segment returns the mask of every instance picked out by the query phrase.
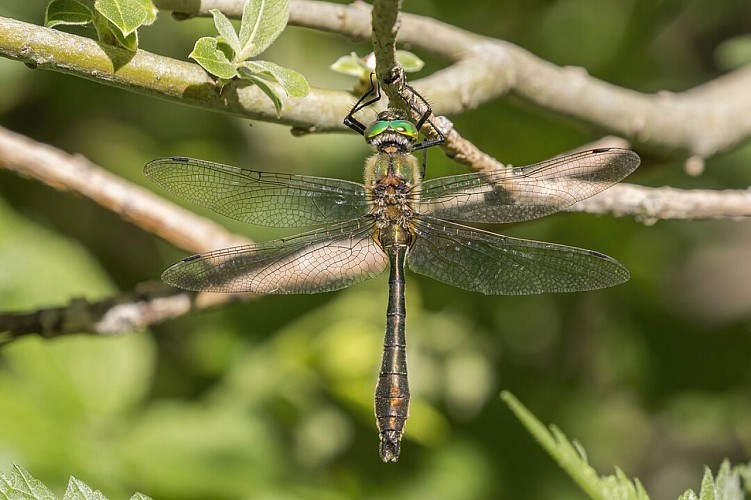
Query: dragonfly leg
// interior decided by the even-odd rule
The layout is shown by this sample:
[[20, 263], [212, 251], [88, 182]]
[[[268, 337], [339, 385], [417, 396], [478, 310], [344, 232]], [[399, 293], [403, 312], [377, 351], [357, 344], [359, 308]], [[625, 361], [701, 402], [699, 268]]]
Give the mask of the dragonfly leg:
[[345, 125], [361, 135], [365, 132], [366, 126], [354, 117], [355, 114], [361, 110], [377, 102], [382, 98], [381, 93], [380, 86], [375, 78], [375, 74], [373, 71], [370, 75], [371, 88], [361, 97], [345, 117], [343, 121]]
[[435, 124], [430, 118], [433, 114], [431, 105], [424, 97], [411, 86], [405, 83], [402, 87], [404, 91], [408, 91], [409, 95], [405, 95], [405, 92], [402, 92], [402, 97], [407, 104], [419, 117], [415, 125], [418, 130], [421, 130], [425, 123], [429, 123], [438, 136], [436, 139], [426, 139], [422, 142], [414, 146], [413, 151], [423, 150], [435, 146], [439, 145], [445, 142], [446, 138], [442, 131]]

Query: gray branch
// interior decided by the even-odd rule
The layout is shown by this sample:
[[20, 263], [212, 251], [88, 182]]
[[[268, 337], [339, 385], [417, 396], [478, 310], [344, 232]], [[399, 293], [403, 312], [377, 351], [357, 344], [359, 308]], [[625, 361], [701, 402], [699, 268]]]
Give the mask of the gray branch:
[[[729, 149], [751, 137], [751, 66], [744, 67], [685, 92], [646, 94], [624, 89], [589, 76], [583, 68], [556, 66], [513, 44], [477, 35], [429, 18], [402, 13], [398, 41], [441, 57], [453, 65], [413, 84], [418, 90], [432, 99], [437, 114], [457, 114], [503, 95], [512, 94], [538, 107], [573, 118], [627, 139], [643, 148], [664, 153], [677, 153], [704, 158]], [[338, 33], [351, 38], [366, 39], [371, 36], [370, 7], [363, 2], [342, 5], [310, 0], [290, 0], [290, 24]], [[210, 8], [219, 8], [231, 15], [239, 15], [242, 0], [157, 0], [159, 8], [181, 12], [189, 16], [207, 15]]]

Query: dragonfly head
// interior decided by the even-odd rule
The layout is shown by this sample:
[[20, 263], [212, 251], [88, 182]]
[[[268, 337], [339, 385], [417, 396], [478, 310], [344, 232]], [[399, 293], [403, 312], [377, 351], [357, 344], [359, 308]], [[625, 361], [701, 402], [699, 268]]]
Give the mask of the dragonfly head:
[[407, 116], [398, 110], [390, 109], [378, 114], [378, 118], [366, 128], [363, 134], [367, 143], [375, 147], [378, 151], [401, 152], [407, 152], [411, 151], [418, 138], [418, 131], [416, 127], [412, 122], [408, 120]]

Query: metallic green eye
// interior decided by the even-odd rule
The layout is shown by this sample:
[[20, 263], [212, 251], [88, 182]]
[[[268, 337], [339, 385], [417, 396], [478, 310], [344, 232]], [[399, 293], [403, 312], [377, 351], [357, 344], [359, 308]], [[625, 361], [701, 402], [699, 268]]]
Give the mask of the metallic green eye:
[[411, 138], [416, 139], [418, 135], [418, 132], [414, 124], [409, 121], [405, 120], [392, 120], [389, 124], [390, 128], [400, 134]]
[[387, 131], [392, 131], [415, 140], [419, 134], [414, 124], [406, 120], [377, 120], [369, 125], [365, 130], [363, 134], [366, 139], [371, 139]]
[[385, 131], [390, 127], [391, 122], [387, 120], [379, 120], [371, 123], [365, 130], [363, 134], [366, 139], [371, 139], [381, 134]]

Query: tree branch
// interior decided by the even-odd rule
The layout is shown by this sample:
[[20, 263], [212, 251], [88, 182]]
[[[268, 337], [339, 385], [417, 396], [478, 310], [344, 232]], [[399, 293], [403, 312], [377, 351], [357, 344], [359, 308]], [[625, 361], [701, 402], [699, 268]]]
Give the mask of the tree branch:
[[[571, 117], [628, 139], [644, 148], [663, 153], [681, 152], [685, 155], [706, 158], [731, 148], [751, 137], [751, 66], [744, 67], [682, 93], [661, 92], [645, 94], [621, 88], [589, 76], [582, 68], [556, 66], [513, 44], [477, 35], [425, 17], [402, 13], [398, 41], [434, 54], [454, 63], [449, 67], [413, 84], [435, 103], [435, 113], [453, 115], [478, 106], [484, 102], [510, 93], [538, 107]], [[365, 40], [371, 35], [369, 7], [362, 2], [342, 5], [310, 0], [290, 0], [290, 23]], [[242, 0], [156, 0], [160, 8], [182, 12], [190, 16], [207, 14], [209, 8], [221, 8], [230, 15], [240, 11]]]
[[6, 18], [0, 17], [0, 55], [23, 62], [31, 67], [51, 70], [74, 75], [127, 90], [189, 105], [251, 119], [275, 122], [318, 131], [344, 130], [341, 120], [351, 106], [352, 96], [348, 92], [313, 89], [308, 97], [300, 99], [285, 98], [283, 115], [278, 119], [272, 103], [256, 86], [231, 81], [220, 89], [199, 65], [157, 55], [141, 50], [134, 53], [86, 38]]
[[147, 232], [152, 233], [181, 248], [196, 252], [200, 252], [224, 246], [232, 246], [250, 243], [246, 238], [232, 234], [216, 223], [167, 201], [148, 190], [127, 181], [105, 170], [79, 155], [71, 155], [47, 145], [0, 127], [0, 167], [14, 171], [22, 176], [36, 179], [58, 190], [78, 193], [113, 212]]
[[[177, 246], [194, 252], [250, 243], [247, 239], [230, 233], [217, 224], [167, 201], [147, 190], [124, 180], [106, 171], [79, 155], [71, 155], [0, 127], [0, 167], [14, 171], [22, 176], [32, 178], [58, 190], [78, 193], [112, 211], [146, 231], [157, 235]], [[16, 313], [0, 313], [0, 342], [33, 333], [49, 337], [78, 333], [109, 335], [141, 330], [150, 325], [194, 311], [252, 298], [252, 294], [220, 294], [187, 292], [156, 283], [146, 283], [138, 286], [134, 292], [128, 292], [99, 301], [89, 302], [83, 299], [74, 299], [66, 306]]]
[[100, 301], [90, 302], [80, 298], [75, 298], [66, 305], [58, 307], [44, 308], [31, 311], [10, 313], [0, 313], [0, 343], [11, 341], [26, 335], [38, 334], [46, 338], [51, 338], [74, 334], [87, 333], [106, 336], [122, 334], [143, 330], [152, 325], [193, 312], [258, 297], [250, 294], [234, 294], [196, 293], [180, 290], [155, 282], [147, 282], [137, 286], [135, 291], [123, 293]]

